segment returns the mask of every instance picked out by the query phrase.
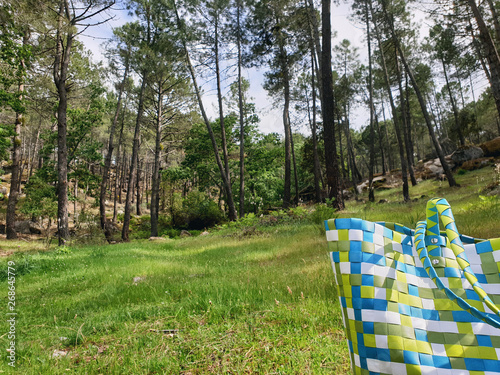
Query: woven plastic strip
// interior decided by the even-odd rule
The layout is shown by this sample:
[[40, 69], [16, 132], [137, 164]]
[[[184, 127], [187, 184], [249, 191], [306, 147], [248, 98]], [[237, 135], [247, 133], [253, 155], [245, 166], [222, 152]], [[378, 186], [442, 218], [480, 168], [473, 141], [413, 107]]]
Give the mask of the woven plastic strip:
[[[426, 233], [426, 223], [420, 223], [416, 232], [399, 224], [370, 222], [359, 219], [333, 219], [325, 222], [334, 273], [337, 284], [353, 371], [357, 374], [500, 374], [500, 329], [496, 328], [496, 316], [468, 279], [462, 269], [462, 258], [467, 259], [469, 270], [494, 305], [500, 303], [500, 239], [485, 241], [460, 235], [464, 256], [457, 257], [451, 247], [451, 242], [439, 232], [439, 226], [433, 225], [433, 230]], [[491, 324], [483, 322], [484, 317], [493, 317]], [[435, 283], [429, 275], [435, 273]], [[433, 217], [434, 223], [439, 222]]]
[[[478, 294], [481, 299], [492, 311], [497, 316], [491, 316], [491, 314], [484, 316], [481, 313], [482, 319], [500, 329], [500, 310], [491, 300], [488, 295], [481, 286], [472, 270], [464, 248], [460, 238], [450, 206], [446, 199], [442, 198], [435, 198], [427, 202], [427, 229], [426, 234], [432, 236], [439, 234], [439, 217], [445, 227], [447, 241], [447, 246], [451, 248], [456, 257], [459, 264], [466, 278], [473, 287], [474, 291]], [[421, 248], [425, 248], [425, 242], [420, 242]], [[429, 248], [430, 252], [434, 246], [430, 246]], [[457, 300], [460, 304], [464, 301]]]

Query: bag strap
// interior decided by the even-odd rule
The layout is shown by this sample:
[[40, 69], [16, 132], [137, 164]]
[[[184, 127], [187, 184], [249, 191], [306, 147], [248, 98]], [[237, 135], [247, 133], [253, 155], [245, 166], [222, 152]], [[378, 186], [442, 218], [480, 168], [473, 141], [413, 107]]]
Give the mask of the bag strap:
[[[420, 221], [417, 225], [415, 233], [415, 246], [420, 259], [426, 271], [429, 276], [440, 290], [444, 290], [447, 296], [458, 304], [463, 309], [469, 312], [475, 317], [497, 328], [500, 328], [500, 310], [493, 302], [479, 283], [477, 278], [472, 270], [456, 227], [455, 222], [449, 203], [444, 198], [435, 198], [427, 202], [427, 221]], [[480, 299], [493, 313], [485, 313], [472, 306], [462, 298], [457, 296], [454, 292], [444, 285], [440, 278], [437, 274], [429, 257], [429, 253], [443, 246], [450, 247], [454, 254], [459, 265], [463, 272], [465, 277], [469, 282]], [[446, 241], [440, 236], [439, 221], [445, 226]]]

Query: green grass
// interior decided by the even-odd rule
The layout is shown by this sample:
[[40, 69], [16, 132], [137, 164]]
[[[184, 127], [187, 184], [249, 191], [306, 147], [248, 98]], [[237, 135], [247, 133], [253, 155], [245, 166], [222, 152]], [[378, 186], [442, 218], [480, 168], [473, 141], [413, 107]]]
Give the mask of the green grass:
[[[258, 235], [243, 239], [236, 236], [206, 236], [162, 243], [143, 241], [104, 247], [72, 248], [70, 253], [51, 252], [13, 257], [15, 263], [24, 264], [24, 274], [17, 277], [16, 309], [20, 315], [17, 324], [17, 372], [24, 374], [57, 374], [80, 373], [98, 374], [243, 373], [347, 373], [349, 369], [347, 349], [343, 336], [340, 312], [325, 242], [317, 227], [309, 225], [286, 225], [264, 231]], [[64, 358], [51, 358], [55, 350], [70, 351]], [[174, 334], [162, 333], [166, 328], [179, 330]], [[1, 347], [6, 347], [7, 340], [4, 335], [0, 341]], [[132, 281], [134, 277], [144, 278], [136, 284]], [[8, 366], [4, 356], [2, 363], [4, 371]], [[2, 332], [7, 327], [4, 318]]]
[[[461, 187], [450, 188], [446, 181], [441, 182], [433, 180], [426, 180], [414, 187], [410, 187], [410, 195], [413, 201], [402, 205], [403, 198], [401, 188], [375, 192], [376, 203], [357, 202], [348, 202], [346, 210], [341, 213], [340, 217], [357, 217], [372, 221], [390, 221], [400, 223], [414, 229], [417, 222], [425, 219], [426, 202], [430, 199], [436, 197], [443, 197], [447, 199], [451, 206], [460, 233], [479, 238], [493, 238], [500, 237], [500, 199], [493, 197], [481, 199], [480, 195], [486, 195], [486, 186], [492, 183], [496, 177], [493, 168], [489, 167], [454, 176]], [[377, 203], [382, 199], [386, 199], [388, 203]]]
[[[330, 208], [319, 206], [314, 213], [306, 215], [304, 209], [296, 209], [290, 214], [278, 212], [267, 218], [249, 218], [235, 225], [226, 225], [206, 236], [160, 242], [140, 241], [109, 246], [75, 246], [46, 249], [42, 242], [36, 243], [0, 241], [2, 252], [11, 254], [0, 258], [0, 287], [3, 311], [7, 304], [6, 261], [16, 262], [17, 366], [13, 372], [21, 374], [198, 374], [217, 373], [246, 374], [317, 374], [324, 373], [345, 374], [351, 371], [336, 292], [321, 221], [335, 215]], [[409, 190], [414, 202], [403, 205], [400, 189], [376, 192], [376, 200], [387, 199], [387, 203], [348, 202], [342, 217], [358, 217], [374, 221], [392, 221], [415, 227], [416, 222], [424, 219], [426, 201], [435, 196], [447, 197], [452, 206], [461, 233], [478, 237], [491, 238], [500, 236], [500, 204], [497, 198], [481, 198], [492, 179], [492, 170], [486, 168], [456, 176], [461, 188], [449, 188], [445, 182], [426, 181]], [[8, 348], [6, 317], [0, 323], [0, 348]], [[0, 361], [0, 371], [10, 372], [5, 353]], [[67, 351], [67, 356], [56, 358], [51, 357], [56, 350]], [[135, 276], [142, 279], [134, 284]]]

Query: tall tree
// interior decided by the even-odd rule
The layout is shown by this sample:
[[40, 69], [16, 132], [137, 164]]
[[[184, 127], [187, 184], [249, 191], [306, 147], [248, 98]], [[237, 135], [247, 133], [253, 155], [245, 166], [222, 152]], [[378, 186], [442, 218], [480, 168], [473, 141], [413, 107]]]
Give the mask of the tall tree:
[[[12, 144], [12, 166], [11, 183], [6, 215], [6, 231], [7, 239], [17, 239], [17, 234], [15, 229], [16, 209], [21, 179], [21, 126], [23, 122], [23, 114], [25, 113], [24, 96], [24, 87], [27, 71], [31, 56], [31, 49], [28, 43], [29, 39], [29, 30], [27, 25], [19, 27], [15, 22], [12, 14], [13, 10], [7, 6], [1, 6], [0, 11], [0, 63], [3, 67], [0, 71], [0, 109], [4, 107], [15, 112], [15, 117], [14, 134]], [[4, 133], [4, 126], [0, 124], [0, 132]], [[5, 148], [0, 145], [0, 149]], [[10, 131], [5, 132], [9, 135]]]
[[341, 187], [341, 180], [337, 156], [335, 133], [335, 124], [334, 120], [335, 106], [333, 88], [333, 82], [331, 64], [331, 0], [322, 0], [322, 44], [321, 61], [322, 101], [322, 107], [324, 131], [325, 158], [328, 189], [328, 196], [332, 201], [332, 205], [339, 210], [344, 209], [344, 202]]
[[282, 118], [284, 130], [285, 164], [283, 207], [287, 209], [291, 204], [291, 176], [292, 166], [290, 109], [291, 99], [291, 84], [293, 76], [293, 68], [306, 51], [307, 44], [304, 39], [303, 29], [307, 30], [308, 10], [299, 6], [295, 1], [289, 0], [274, 1], [268, 0], [261, 0], [253, 3], [251, 10], [252, 16], [249, 20], [249, 27], [253, 36], [251, 49], [253, 65], [267, 65], [271, 68], [265, 75], [266, 79], [264, 87], [271, 95], [279, 99], [280, 105], [282, 102]]
[[[135, 60], [132, 65], [141, 78], [141, 84], [138, 96], [137, 113], [134, 132], [133, 143], [125, 205], [122, 233], [122, 241], [129, 241], [129, 232], [130, 220], [132, 209], [132, 201], [134, 193], [134, 187], [137, 183], [138, 163], [141, 127], [144, 115], [145, 97], [149, 73], [154, 70], [156, 63], [156, 52], [154, 47], [161, 43], [162, 39], [171, 32], [173, 32], [174, 26], [169, 9], [165, 9], [164, 4], [151, 0], [135, 0], [132, 4], [140, 21], [129, 24], [129, 30], [135, 37], [136, 43]], [[139, 185], [135, 187], [139, 190]]]
[[383, 13], [391, 34], [393, 43], [409, 77], [418, 99], [431, 139], [446, 176], [450, 187], [456, 186], [458, 185], [454, 179], [453, 174], [449, 165], [445, 159], [445, 156], [441, 146], [436, 137], [431, 119], [428, 112], [425, 99], [421, 91], [417, 81], [402, 49], [400, 41], [396, 33], [394, 19], [394, 15], [388, 11], [386, 1], [382, 0], [382, 5]]
[[490, 84], [499, 116], [500, 116], [500, 56], [481, 12], [475, 0], [466, 0], [475, 18], [479, 31], [479, 40], [485, 57], [488, 62], [490, 75]]
[[228, 214], [229, 219], [233, 221], [237, 219], [237, 215], [230, 181], [220, 157], [219, 150], [215, 136], [204, 106], [200, 89], [197, 82], [197, 76], [193, 65], [191, 59], [188, 47], [189, 37], [189, 32], [186, 24], [179, 14], [179, 10], [175, 1], [173, 3], [176, 20], [177, 30], [180, 34], [180, 40], [184, 53], [188, 70], [190, 74], [203, 120], [207, 128], [214, 152], [217, 165], [221, 176], [223, 188], [227, 202]]
[[108, 242], [112, 242], [111, 231], [108, 224], [107, 226], [105, 198], [106, 194], [113, 152], [115, 147], [114, 142], [115, 130], [118, 122], [120, 111], [122, 108], [122, 99], [126, 83], [129, 77], [131, 52], [132, 47], [131, 42], [126, 39], [126, 34], [122, 33], [120, 28], [114, 29], [114, 34], [117, 35], [120, 44], [117, 48], [116, 52], [123, 65], [123, 76], [121, 82], [117, 85], [118, 95], [115, 113], [109, 131], [108, 151], [106, 155], [102, 176], [99, 199], [100, 211], [100, 224], [103, 231]]
[[57, 111], [57, 121], [58, 143], [57, 151], [58, 199], [58, 211], [57, 218], [59, 245], [64, 245], [69, 236], [68, 217], [68, 163], [67, 130], [68, 89], [67, 82], [73, 43], [77, 35], [76, 26], [87, 28], [93, 25], [91, 19], [97, 15], [107, 10], [114, 4], [114, 0], [108, 0], [94, 4], [80, 7], [66, 0], [59, 0], [57, 4], [57, 21], [55, 42], [56, 44], [53, 71], [53, 77], [56, 88], [59, 101]]
[[384, 49], [384, 45], [382, 42], [382, 34], [377, 21], [379, 20], [375, 16], [374, 8], [372, 2], [370, 2], [370, 14], [373, 21], [374, 29], [378, 45], [380, 56], [381, 66], [391, 109], [398, 147], [400, 157], [402, 177], [403, 187], [402, 185], [403, 198], [404, 202], [410, 202], [407, 168], [407, 161], [405, 155], [403, 139], [401, 135], [400, 117], [396, 107], [392, 92], [390, 78]]

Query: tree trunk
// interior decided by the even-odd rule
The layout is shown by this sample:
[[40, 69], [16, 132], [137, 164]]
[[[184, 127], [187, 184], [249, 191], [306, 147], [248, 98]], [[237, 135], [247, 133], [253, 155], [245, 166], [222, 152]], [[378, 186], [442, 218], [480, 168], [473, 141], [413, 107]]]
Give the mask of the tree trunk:
[[[21, 184], [22, 172], [20, 168], [21, 158], [21, 128], [23, 117], [22, 113], [16, 113], [15, 128], [15, 134], [13, 138], [12, 165], [11, 183], [6, 214], [6, 239], [17, 239], [17, 233], [15, 229], [16, 213], [16, 208]], [[22, 81], [18, 86], [18, 95], [20, 100], [23, 100], [24, 88], [24, 84]], [[21, 61], [21, 70], [25, 70], [25, 62], [23, 58]], [[28, 41], [26, 35], [23, 39], [23, 46], [25, 46]]]
[[104, 232], [106, 240], [111, 243], [112, 237], [110, 228], [107, 227], [105, 199], [109, 175], [114, 147], [114, 135], [119, 116], [120, 110], [121, 109], [124, 86], [128, 77], [129, 65], [127, 60], [125, 65], [125, 69], [122, 81], [120, 85], [117, 104], [114, 117], [110, 129], [108, 148], [108, 152], [106, 156], [100, 189], [100, 199], [99, 203], [100, 207], [100, 222], [101, 228]]
[[322, 0], [322, 51], [321, 55], [322, 89], [322, 106], [324, 133], [325, 158], [328, 188], [328, 196], [332, 201], [333, 207], [339, 210], [343, 210], [345, 206], [341, 189], [339, 166], [338, 165], [335, 135], [334, 110], [335, 105], [333, 91], [333, 83], [331, 65], [331, 22], [330, 18], [331, 12], [331, 0]]
[[500, 58], [494, 42], [487, 26], [475, 1], [476, 0], [467, 0], [476, 20], [479, 30], [479, 38], [489, 65], [490, 77], [490, 83], [497, 110], [500, 116]]
[[441, 61], [442, 63], [445, 80], [447, 89], [449, 95], [455, 122], [455, 130], [456, 130], [459, 141], [462, 146], [465, 145], [465, 139], [461, 130], [458, 111], [454, 96], [453, 96], [449, 82], [446, 66], [446, 65], [443, 58]]
[[[384, 74], [384, 78], [391, 108], [396, 136], [398, 144], [401, 166], [403, 186], [403, 199], [405, 203], [410, 201], [408, 181], [407, 170], [407, 164], [400, 127], [399, 116], [394, 101], [390, 84], [390, 80], [381, 39], [380, 33], [376, 22], [374, 22], [374, 28], [381, 56], [382, 68]], [[373, 19], [373, 7], [370, 1], [370, 12]]]
[[58, 185], [57, 189], [58, 195], [57, 225], [58, 231], [59, 246], [63, 246], [69, 237], [68, 216], [68, 184], [67, 175], [68, 171], [67, 138], [67, 88], [66, 84], [68, 67], [70, 62], [71, 49], [74, 38], [73, 29], [68, 27], [65, 46], [63, 46], [63, 20], [65, 12], [65, 1], [61, 0], [59, 8], [57, 33], [56, 38], [56, 53], [54, 65], [53, 75], [58, 94], [59, 101], [57, 111], [57, 124], [58, 138], [57, 163]]
[[[229, 220], [234, 221], [237, 219], [237, 215], [230, 182], [221, 161], [217, 144], [210, 122], [204, 108], [200, 91], [197, 84], [196, 75], [192, 64], [186, 42], [184, 38], [182, 41], [183, 49], [185, 54], [187, 66], [191, 76], [199, 107], [210, 137], [215, 157], [221, 176], [223, 186], [227, 200], [228, 210]], [[178, 13], [175, 0], [173, 4], [175, 9], [177, 22], [180, 32], [185, 30]]]
[[285, 169], [284, 184], [283, 205], [284, 209], [290, 207], [291, 203], [291, 131], [289, 111], [290, 101], [290, 88], [289, 73], [288, 58], [282, 37], [280, 33], [278, 40], [280, 55], [281, 74], [283, 81], [283, 88], [284, 102], [282, 115], [284, 128], [285, 140]]
[[159, 175], [161, 156], [161, 124], [163, 115], [162, 112], [162, 107], [163, 97], [161, 87], [159, 89], [158, 101], [157, 120], [156, 125], [154, 161], [152, 177], [151, 196], [150, 214], [151, 230], [151, 237], [157, 237], [158, 235], [159, 201], [159, 184], [160, 180]]
[[125, 113], [127, 105], [128, 100], [126, 100], [122, 114], [120, 132], [118, 144], [117, 157], [116, 161], [115, 174], [114, 202], [113, 209], [113, 215], [112, 222], [116, 224], [117, 218], [117, 203], [119, 196], [121, 204], [121, 194], [122, 184], [121, 184], [124, 168], [122, 168], [122, 164], [124, 164], [125, 160], [125, 155], [123, 150], [123, 158], [121, 152], [122, 147], [123, 133], [125, 118]]
[[[141, 206], [142, 201], [141, 190], [140, 179], [141, 181], [141, 175], [143, 163], [141, 162], [140, 161], [139, 154], [139, 150], [138, 148], [137, 157], [137, 163], [136, 184], [136, 212], [137, 216], [141, 216], [142, 215]], [[139, 143], [139, 147], [140, 149], [140, 145]], [[140, 139], [139, 142], [140, 144]]]
[[[351, 163], [349, 146], [347, 146], [348, 167], [346, 172], [343, 147], [342, 138], [342, 128], [346, 129], [346, 125], [348, 131], [347, 120], [348, 116], [347, 111], [344, 105], [344, 114], [346, 121], [342, 120], [340, 115], [337, 110], [337, 118], [338, 124], [337, 131], [339, 151], [340, 165], [340, 171], [342, 178], [342, 182], [349, 178], [349, 169], [354, 170], [351, 168], [352, 164]], [[341, 188], [344, 189], [344, 185], [343, 182]], [[346, 135], [347, 138], [347, 132]]]
[[487, 0], [488, 5], [490, 9], [492, 16], [493, 23], [494, 25], [496, 42], [500, 44], [500, 28], [499, 15], [496, 9], [494, 2], [491, 0]]
[[140, 127], [143, 114], [145, 90], [146, 86], [146, 73], [142, 72], [142, 81], [139, 96], [139, 100], [134, 135], [133, 142], [132, 155], [130, 163], [130, 167], [125, 205], [123, 225], [122, 230], [122, 241], [129, 242], [129, 230], [132, 207], [132, 197], [134, 194], [134, 182], [136, 175], [137, 163], [139, 147]]
[[[381, 131], [379, 123], [378, 116], [376, 109], [374, 107], [374, 117], [376, 130], [378, 138], [378, 140], [381, 156], [382, 171], [382, 175], [386, 175], [388, 166], [387, 167], [386, 154], [384, 151], [383, 139], [383, 135]], [[390, 152], [388, 149], [387, 153], [389, 154]]]
[[[358, 173], [356, 173], [357, 169], [355, 165], [355, 157], [350, 140], [349, 129], [348, 123], [339, 123], [339, 127], [342, 126], [344, 130], [346, 136], [347, 150], [348, 167], [351, 172], [350, 173], [351, 178], [354, 190], [355, 199], [358, 200], [358, 192], [357, 187], [358, 183], [361, 179], [358, 180]], [[349, 177], [349, 172], [348, 175]]]
[[[374, 118], [373, 88], [372, 81], [372, 63], [371, 46], [370, 23], [370, 19], [368, 5], [369, 0], [365, 0], [365, 15], [367, 35], [368, 57], [368, 89], [369, 93], [370, 127], [370, 154], [369, 177], [369, 201], [374, 202], [375, 200], [373, 184], [373, 179], [375, 159], [375, 154], [374, 145], [375, 141]], [[354, 188], [357, 192], [357, 188], [355, 185]]]
[[219, 17], [218, 13], [213, 17], [215, 18], [214, 27], [214, 32], [215, 38], [214, 43], [215, 65], [217, 92], [219, 114], [219, 118], [221, 130], [221, 143], [223, 154], [225, 174], [229, 185], [231, 185], [230, 172], [229, 168], [228, 153], [226, 135], [225, 126], [225, 122], [223, 110], [223, 102], [221, 84], [220, 74], [219, 59], [219, 36], [218, 38], [219, 26], [218, 28]]
[[239, 114], [240, 136], [240, 141], [239, 154], [240, 160], [239, 171], [240, 175], [239, 196], [239, 217], [242, 218], [245, 214], [245, 185], [244, 174], [245, 170], [244, 165], [244, 152], [245, 129], [244, 118], [245, 116], [243, 103], [242, 82], [242, 66], [241, 35], [240, 13], [241, 11], [241, 0], [237, 0], [237, 36], [238, 70], [238, 102]]
[[456, 182], [453, 176], [451, 169], [445, 159], [445, 156], [435, 134], [434, 130], [429, 114], [427, 110], [425, 101], [411, 69], [410, 68], [403, 53], [401, 49], [398, 41], [396, 46], [403, 63], [412, 83], [414, 89], [420, 104], [422, 112], [428, 128], [429, 134], [446, 176], [450, 187], [459, 186]]
[[299, 187], [298, 180], [297, 167], [295, 155], [295, 151], [293, 137], [293, 133], [290, 138], [291, 146], [292, 159], [294, 171], [294, 176], [295, 194], [296, 192], [295, 199], [295, 205], [298, 206], [299, 202]]
[[315, 198], [317, 203], [320, 203], [322, 200], [320, 184], [321, 174], [321, 170], [318, 151], [317, 129], [316, 110], [316, 83], [314, 63], [315, 56], [314, 49], [312, 46], [311, 51], [311, 73], [312, 103], [312, 123], [311, 130], [313, 146], [314, 173]]
[[408, 171], [409, 173], [412, 186], [416, 186], [417, 184], [414, 172], [413, 163], [413, 156], [410, 131], [409, 126], [406, 109], [406, 106], [404, 98], [404, 92], [402, 86], [402, 77], [398, 59], [397, 51], [395, 49], [395, 64], [399, 90], [400, 94], [400, 107], [402, 122], [402, 127], [406, 154]]
[[384, 123], [384, 132], [379, 126], [379, 128], [382, 133], [382, 145], [383, 143], [384, 137], [387, 143], [387, 151], [386, 156], [387, 154], [388, 170], [390, 171], [394, 169], [394, 163], [392, 159], [392, 147], [389, 137], [387, 127], [387, 123], [385, 113], [385, 109], [383, 101], [381, 101], [381, 110]]

